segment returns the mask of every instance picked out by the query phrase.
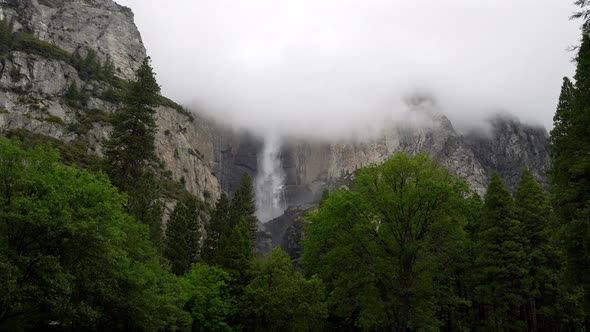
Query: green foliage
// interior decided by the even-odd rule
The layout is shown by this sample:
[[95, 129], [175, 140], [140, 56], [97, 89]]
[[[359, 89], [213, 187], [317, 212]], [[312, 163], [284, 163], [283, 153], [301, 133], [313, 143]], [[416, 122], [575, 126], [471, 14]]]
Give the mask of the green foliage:
[[364, 330], [405, 329], [420, 330], [432, 330], [440, 327], [443, 321], [437, 314], [437, 308], [442, 305], [453, 306], [459, 301], [452, 288], [446, 286], [447, 267], [452, 260], [451, 252], [461, 237], [459, 220], [463, 218], [461, 209], [467, 189], [466, 185], [436, 163], [423, 155], [412, 157], [399, 153], [381, 165], [372, 165], [358, 171], [352, 190], [333, 191], [316, 212], [308, 216], [311, 222], [305, 229], [305, 242], [304, 261], [307, 272], [318, 274], [326, 283], [329, 293], [329, 302], [335, 326], [355, 326]]
[[256, 209], [255, 196], [250, 175], [245, 171], [240, 178], [240, 182], [231, 203], [230, 216], [230, 227], [243, 220], [247, 223], [249, 230], [251, 244], [255, 243], [257, 230], [257, 219], [255, 215]]
[[170, 217], [166, 230], [166, 235], [164, 256], [170, 263], [172, 268], [172, 272], [178, 275], [182, 275], [188, 272], [192, 264], [196, 263], [199, 255], [201, 240], [201, 222], [200, 218], [201, 204], [195, 197], [189, 196], [178, 202]]
[[107, 58], [104, 64], [100, 61], [95, 50], [89, 50], [84, 58], [80, 54], [77, 49], [71, 57], [70, 62], [78, 71], [79, 75], [82, 80], [99, 80], [112, 83], [116, 81], [114, 64], [110, 58]]
[[206, 236], [202, 250], [202, 257], [205, 262], [212, 265], [219, 264], [223, 248], [224, 241], [230, 234], [229, 230], [230, 224], [230, 202], [226, 194], [223, 193], [217, 202], [215, 210], [211, 217], [206, 232]]
[[163, 233], [162, 218], [164, 210], [164, 206], [161, 200], [161, 183], [157, 175], [152, 170], [145, 170], [133, 184], [133, 187], [127, 187], [128, 199], [127, 209], [129, 213], [136, 217], [139, 222], [149, 226], [150, 234], [150, 238], [157, 249], [161, 250], [163, 246]]
[[14, 37], [11, 30], [7, 19], [5, 18], [4, 18], [0, 20], [0, 55], [3, 55], [7, 53], [12, 49], [13, 45]]
[[93, 128], [94, 124], [100, 124], [106, 126], [111, 124], [111, 114], [110, 114], [98, 109], [79, 109], [77, 113], [77, 122], [73, 122], [68, 125], [68, 130], [75, 133], [79, 135], [85, 135]]
[[478, 269], [478, 285], [476, 289], [476, 298], [483, 310], [483, 318], [479, 324], [484, 329], [500, 331], [511, 330], [522, 330], [526, 326], [520, 311], [525, 302], [525, 297], [530, 287], [530, 279], [528, 275], [528, 264], [525, 249], [526, 240], [523, 235], [521, 223], [516, 219], [514, 201], [502, 182], [497, 172], [493, 172], [486, 194], [482, 222], [480, 226], [479, 244], [476, 265]]
[[133, 183], [139, 179], [145, 169], [157, 161], [154, 142], [157, 129], [154, 116], [160, 89], [150, 64], [150, 59], [146, 58], [136, 73], [137, 77], [135, 81], [129, 83], [124, 108], [116, 114], [113, 120], [113, 131], [110, 138], [105, 143], [105, 153], [107, 160], [111, 166], [113, 176], [117, 184], [125, 190]]
[[4, 55], [14, 51], [19, 51], [40, 56], [49, 59], [63, 61], [73, 66], [78, 71], [79, 75], [82, 80], [99, 80], [115, 84], [118, 80], [115, 75], [115, 66], [109, 57], [103, 64], [98, 57], [96, 51], [92, 50], [88, 51], [86, 57], [82, 58], [78, 51], [71, 54], [51, 43], [39, 39], [27, 32], [12, 33], [10, 28], [6, 19], [0, 20], [0, 55]]
[[88, 96], [84, 93], [79, 91], [78, 87], [75, 81], [70, 84], [70, 85], [64, 97], [66, 102], [69, 106], [76, 108], [84, 108], [84, 104], [88, 101]]
[[45, 121], [56, 124], [63, 126], [65, 126], [66, 125], [64, 121], [60, 118], [56, 116], [52, 115], [48, 115], [45, 120]]
[[231, 319], [237, 312], [237, 304], [235, 298], [231, 295], [230, 283], [231, 279], [229, 274], [220, 268], [201, 264], [195, 264], [187, 275], [183, 278], [185, 287], [185, 292], [189, 299], [185, 307], [191, 314], [193, 318], [193, 322], [192, 331], [232, 331], [233, 329], [229, 323]]
[[224, 244], [223, 253], [221, 259], [221, 266], [224, 270], [228, 271], [236, 283], [239, 288], [249, 282], [251, 269], [254, 257], [252, 249], [252, 243], [249, 236], [249, 224], [243, 217], [240, 222], [232, 228], [231, 232]]
[[182, 106], [167, 98], [163, 96], [160, 96], [159, 101], [159, 105], [172, 108], [176, 110], [179, 113], [184, 115], [189, 118], [189, 119], [192, 123], [195, 120], [193, 114], [188, 110]]
[[522, 223], [522, 232], [527, 240], [525, 247], [528, 263], [528, 275], [532, 280], [526, 303], [526, 311], [530, 330], [545, 330], [574, 329], [576, 318], [581, 317], [583, 313], [576, 309], [576, 292], [564, 287], [561, 277], [562, 263], [562, 254], [556, 242], [552, 237], [556, 230], [556, 226], [549, 196], [534, 179], [528, 170], [523, 173], [515, 197], [516, 206], [515, 211], [516, 218]]
[[40, 147], [26, 151], [6, 139], [0, 138], [0, 259], [2, 286], [0, 297], [0, 329], [16, 331], [48, 328], [48, 322], [55, 322], [59, 328], [75, 330], [137, 330], [152, 331], [185, 328], [190, 324], [190, 317], [180, 309], [183, 303], [176, 295], [181, 291], [181, 283], [160, 267], [158, 258], [147, 237], [147, 230], [123, 212], [122, 205], [125, 200], [102, 173], [93, 174], [58, 163], [58, 152]]
[[325, 301], [325, 290], [321, 280], [316, 275], [308, 280], [299, 272], [295, 270], [288, 255], [279, 248], [275, 248], [268, 258], [259, 262], [252, 281], [245, 287], [240, 306], [240, 312], [245, 320], [245, 326], [254, 327], [258, 331], [321, 331], [328, 314], [327, 307]]
[[94, 171], [104, 169], [105, 166], [100, 158], [87, 152], [87, 144], [81, 141], [77, 141], [70, 144], [60, 140], [39, 134], [33, 133], [24, 129], [14, 129], [7, 132], [6, 135], [9, 138], [14, 138], [19, 146], [27, 149], [39, 146], [48, 146], [57, 150], [64, 164]]
[[32, 35], [28, 33], [24, 32], [19, 32], [16, 37], [13, 45], [14, 49], [27, 53], [41, 56], [45, 58], [63, 61], [67, 63], [71, 63], [71, 55], [62, 49], [51, 43], [40, 40]]
[[328, 189], [329, 188], [324, 188], [322, 192], [322, 194], [319, 204], [321, 207], [322, 203], [328, 199], [330, 193]]
[[576, 59], [577, 65], [574, 85], [565, 77], [554, 119], [554, 128], [551, 132], [550, 140], [553, 162], [551, 171], [552, 191], [552, 200], [560, 224], [561, 238], [566, 254], [566, 266], [569, 277], [574, 284], [583, 287], [585, 294], [585, 305], [586, 315], [590, 314], [590, 264], [588, 264], [588, 248], [590, 248], [590, 229], [587, 225], [590, 221], [590, 153], [590, 111], [590, 37], [585, 31], [582, 35], [582, 42]]
[[157, 128], [154, 116], [160, 89], [157, 83], [148, 56], [136, 72], [137, 80], [130, 82], [126, 95], [124, 108], [113, 117], [113, 131], [109, 139], [104, 142], [106, 160], [110, 167], [111, 180], [121, 189], [129, 193], [129, 210], [139, 221], [150, 226], [150, 237], [159, 249], [162, 245], [162, 226], [161, 222], [163, 207], [160, 198], [161, 190], [157, 176], [152, 170], [157, 165], [158, 159], [155, 152], [155, 136]]

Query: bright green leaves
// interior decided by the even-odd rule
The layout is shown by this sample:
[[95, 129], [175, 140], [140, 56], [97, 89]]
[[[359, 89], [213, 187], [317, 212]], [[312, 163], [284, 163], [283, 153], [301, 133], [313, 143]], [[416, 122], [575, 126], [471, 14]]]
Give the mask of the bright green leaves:
[[383, 164], [369, 166], [359, 171], [352, 189], [332, 192], [317, 211], [310, 216], [311, 223], [306, 227], [305, 254], [304, 259], [306, 268], [312, 273], [316, 273], [328, 283], [330, 309], [343, 323], [348, 321], [363, 329], [405, 328], [420, 329], [434, 329], [442, 323], [435, 313], [442, 296], [453, 297], [452, 291], [438, 283], [445, 278], [436, 275], [447, 273], [443, 263], [447, 261], [448, 252], [443, 248], [450, 248], [457, 241], [462, 219], [462, 209], [467, 191], [467, 186], [425, 155], [412, 156], [397, 154]]
[[269, 257], [259, 261], [252, 280], [245, 288], [240, 306], [242, 313], [246, 320], [247, 326], [255, 326], [257, 330], [268, 331], [304, 331], [321, 330], [327, 316], [327, 307], [324, 301], [325, 291], [322, 282], [317, 276], [307, 279], [299, 272], [294, 269], [289, 256], [279, 248], [275, 248]]
[[24, 151], [5, 139], [0, 139], [0, 193], [0, 264], [3, 268], [0, 274], [5, 289], [0, 296], [0, 328], [19, 331], [43, 326], [48, 321], [54, 321], [66, 328], [89, 330], [101, 329], [116, 330], [139, 329], [148, 331], [166, 329], [175, 324], [186, 325], [189, 319], [175, 295], [180, 292], [178, 281], [162, 269], [155, 251], [149, 241], [147, 230], [124, 213], [122, 205], [125, 200], [101, 173], [96, 174], [59, 164], [56, 152], [40, 148]]

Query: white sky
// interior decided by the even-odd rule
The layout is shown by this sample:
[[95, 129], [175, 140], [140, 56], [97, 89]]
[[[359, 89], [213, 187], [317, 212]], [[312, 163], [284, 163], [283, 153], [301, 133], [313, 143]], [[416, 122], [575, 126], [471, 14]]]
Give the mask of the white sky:
[[563, 76], [573, 74], [574, 66], [570, 61], [574, 54], [565, 50], [570, 46], [578, 44], [580, 22], [567, 20], [576, 7], [569, 0], [292, 0], [116, 0], [121, 4], [131, 7], [165, 94], [180, 103], [194, 107], [240, 126], [289, 133], [335, 135], [384, 123], [383, 119], [402, 119], [406, 111], [404, 98], [416, 92], [427, 92], [436, 96], [440, 109], [461, 126], [474, 124], [499, 111], [513, 113], [522, 120], [550, 127]]

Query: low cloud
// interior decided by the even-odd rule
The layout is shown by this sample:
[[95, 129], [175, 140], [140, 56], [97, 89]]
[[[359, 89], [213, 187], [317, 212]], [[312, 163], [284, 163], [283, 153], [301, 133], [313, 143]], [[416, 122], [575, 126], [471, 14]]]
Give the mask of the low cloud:
[[550, 127], [563, 75], [573, 74], [572, 54], [565, 49], [579, 42], [578, 22], [567, 21], [575, 7], [566, 0], [483, 0], [416, 1], [412, 0], [246, 0], [242, 1], [218, 0], [118, 0], [122, 4], [131, 7], [165, 93], [179, 102], [236, 126], [293, 135], [335, 136], [375, 129], [387, 121], [404, 121], [408, 108], [407, 97], [427, 93], [436, 97], [438, 108], [461, 127], [483, 121], [497, 111], [513, 113], [522, 120]]

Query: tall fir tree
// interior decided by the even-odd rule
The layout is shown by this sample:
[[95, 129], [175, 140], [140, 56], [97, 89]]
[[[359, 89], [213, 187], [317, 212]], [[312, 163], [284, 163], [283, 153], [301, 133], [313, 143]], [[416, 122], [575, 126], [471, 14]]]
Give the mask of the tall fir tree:
[[158, 103], [160, 89], [151, 66], [149, 57], [146, 57], [136, 72], [136, 80], [130, 82], [125, 98], [125, 106], [120, 112], [116, 113], [113, 123], [113, 131], [110, 137], [105, 143], [105, 155], [111, 167], [116, 183], [125, 190], [143, 175], [146, 168], [157, 161], [155, 150], [155, 136], [157, 129], [155, 118], [155, 107]]
[[252, 249], [252, 243], [250, 239], [249, 228], [249, 224], [246, 218], [242, 217], [238, 224], [233, 227], [232, 231], [225, 244], [223, 250], [223, 254], [220, 260], [223, 268], [230, 273], [233, 278], [235, 285], [235, 290], [239, 292], [243, 286], [244, 286], [249, 282], [251, 269], [254, 257]]
[[565, 78], [554, 119], [554, 128], [551, 132], [550, 143], [553, 160], [552, 168], [550, 172], [552, 184], [552, 198], [556, 213], [561, 226], [562, 242], [566, 251], [566, 266], [570, 279], [576, 284], [581, 286], [585, 293], [584, 300], [586, 315], [590, 314], [590, 257], [590, 192], [590, 41], [590, 37], [587, 32], [583, 30], [582, 41], [576, 58], [577, 66], [575, 76], [575, 85]]
[[494, 172], [492, 176], [485, 196], [482, 220], [480, 227], [476, 264], [478, 271], [478, 285], [476, 289], [476, 300], [481, 310], [480, 328], [496, 331], [523, 330], [526, 326], [522, 312], [530, 282], [527, 276], [528, 272], [526, 255], [524, 246], [525, 240], [521, 234], [522, 230], [520, 222], [515, 219], [515, 210], [514, 201], [502, 182], [498, 173]]
[[554, 231], [555, 222], [549, 196], [535, 180], [529, 170], [525, 170], [522, 176], [515, 195], [515, 215], [522, 225], [522, 233], [528, 241], [525, 246], [525, 250], [527, 257], [528, 274], [531, 279], [530, 287], [527, 297], [526, 307], [528, 331], [560, 330], [566, 328], [563, 324], [567, 323], [569, 314], [563, 310], [568, 307], [567, 311], [572, 311], [573, 307], [563, 304], [569, 296], [561, 283], [561, 256], [555, 241], [552, 241], [551, 235]]
[[183, 275], [189, 271], [192, 264], [197, 263], [199, 255], [202, 231], [201, 230], [202, 225], [200, 220], [201, 204], [193, 195], [184, 198], [177, 204], [170, 217], [166, 230], [166, 236], [164, 254], [165, 258], [170, 262], [173, 273], [177, 275]]
[[230, 218], [230, 202], [226, 194], [223, 192], [217, 203], [216, 208], [206, 229], [206, 236], [202, 250], [202, 258], [207, 264], [214, 265], [219, 264], [219, 260], [222, 253], [224, 240], [229, 236]]
[[251, 243], [254, 244], [256, 240], [257, 226], [257, 219], [255, 215], [256, 207], [255, 196], [250, 175], [245, 171], [241, 177], [239, 185], [232, 200], [230, 218], [231, 225], [234, 226], [243, 219], [248, 225]]
[[132, 188], [130, 185], [127, 190], [128, 196], [127, 209], [129, 213], [142, 223], [148, 225], [151, 240], [155, 247], [161, 252], [163, 244], [163, 230], [162, 219], [164, 211], [164, 206], [161, 200], [161, 185], [155, 173], [150, 170], [146, 170], [141, 177], [134, 182]]
[[125, 101], [123, 109], [114, 115], [112, 132], [109, 139], [104, 142], [106, 160], [110, 168], [111, 179], [120, 189], [129, 193], [129, 201], [128, 208], [130, 213], [143, 223], [149, 225], [151, 239], [157, 247], [161, 250], [162, 228], [161, 220], [163, 211], [158, 184], [157, 176], [152, 169], [158, 161], [155, 150], [155, 136], [157, 129], [155, 118], [155, 107], [158, 102], [160, 89], [150, 63], [150, 58], [146, 57], [136, 72], [136, 80], [129, 83], [125, 96]]

